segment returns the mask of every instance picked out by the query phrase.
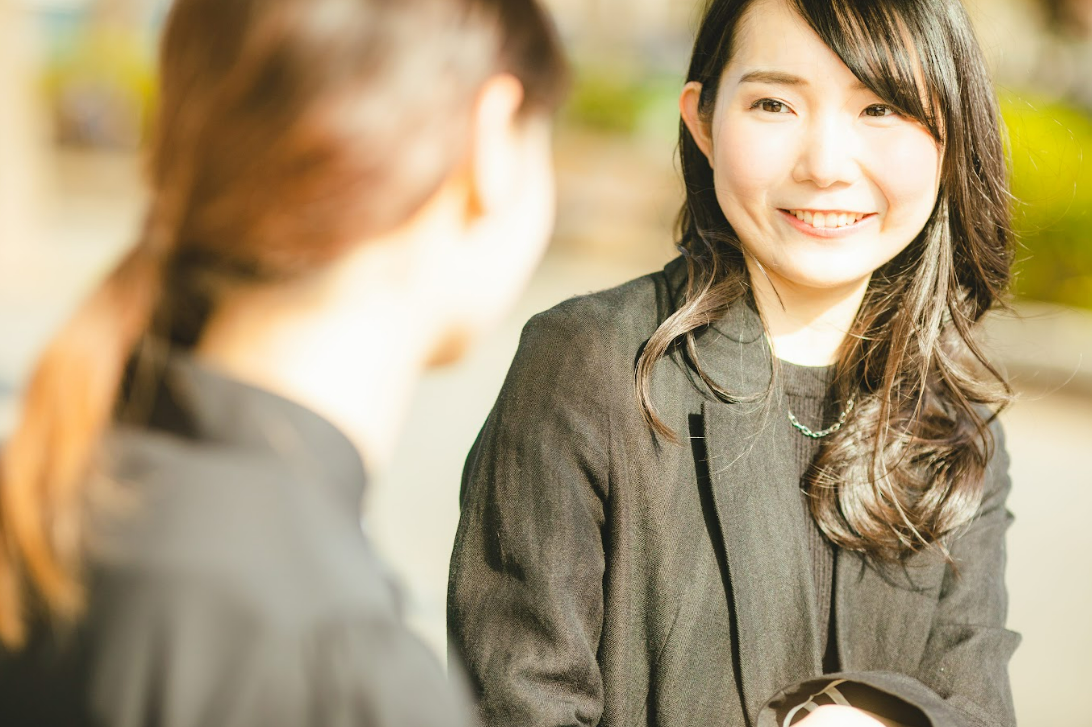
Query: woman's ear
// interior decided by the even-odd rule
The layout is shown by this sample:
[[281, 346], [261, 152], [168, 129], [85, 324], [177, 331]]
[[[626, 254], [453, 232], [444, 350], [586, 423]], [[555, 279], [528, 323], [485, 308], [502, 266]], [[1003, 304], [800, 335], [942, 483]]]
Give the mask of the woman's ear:
[[473, 117], [472, 155], [470, 162], [470, 212], [472, 216], [489, 213], [506, 203], [510, 190], [518, 185], [515, 176], [519, 173], [518, 154], [514, 152], [518, 141], [516, 132], [517, 116], [524, 97], [523, 85], [511, 74], [500, 74], [489, 79], [483, 87], [476, 101]]
[[692, 81], [686, 84], [681, 92], [679, 102], [680, 114], [689, 131], [699, 148], [712, 166], [713, 146], [709, 128], [699, 113], [700, 99], [703, 86], [700, 82]]

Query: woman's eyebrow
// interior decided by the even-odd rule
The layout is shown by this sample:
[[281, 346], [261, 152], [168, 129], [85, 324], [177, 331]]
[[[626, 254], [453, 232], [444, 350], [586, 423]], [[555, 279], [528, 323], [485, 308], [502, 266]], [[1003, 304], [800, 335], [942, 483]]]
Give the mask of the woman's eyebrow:
[[[740, 79], [738, 83], [741, 85], [745, 83], [762, 83], [791, 86], [806, 86], [810, 85], [808, 80], [802, 77], [782, 71], [760, 69], [747, 72]], [[853, 90], [866, 90], [867, 86], [857, 78], [853, 86]]]
[[801, 77], [785, 72], [769, 70], [756, 70], [745, 73], [739, 80], [739, 84], [748, 83], [763, 83], [794, 86], [804, 86], [809, 85], [808, 81]]

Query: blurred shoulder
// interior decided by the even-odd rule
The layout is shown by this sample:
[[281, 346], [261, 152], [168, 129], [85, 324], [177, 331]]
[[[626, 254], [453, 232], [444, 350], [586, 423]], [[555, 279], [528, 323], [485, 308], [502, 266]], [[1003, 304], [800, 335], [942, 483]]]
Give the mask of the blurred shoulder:
[[[158, 716], [157, 722], [176, 724], [315, 725], [420, 725], [469, 724], [466, 702], [445, 681], [438, 660], [388, 608], [361, 602], [350, 607], [315, 609], [292, 603], [291, 590], [322, 587], [298, 578], [281, 593], [264, 592], [263, 596], [289, 602], [262, 604], [254, 598], [256, 591], [207, 572], [181, 572], [177, 569], [109, 574], [107, 597], [94, 600], [88, 622], [94, 700], [104, 708], [108, 723], [124, 723], [120, 711], [138, 704], [140, 714]], [[361, 574], [370, 587], [382, 588], [382, 584]]]
[[[310, 474], [306, 462], [160, 432], [130, 429], [112, 435], [112, 476], [118, 500], [95, 508], [92, 565], [110, 599], [143, 599], [142, 593], [158, 590], [189, 593], [198, 609], [222, 606], [240, 609], [256, 620], [270, 620], [286, 628], [301, 628], [332, 613], [360, 609], [394, 618], [397, 600], [386, 580], [386, 571], [359, 528], [359, 511], [330, 496], [330, 482]], [[154, 608], [166, 605], [156, 599]]]

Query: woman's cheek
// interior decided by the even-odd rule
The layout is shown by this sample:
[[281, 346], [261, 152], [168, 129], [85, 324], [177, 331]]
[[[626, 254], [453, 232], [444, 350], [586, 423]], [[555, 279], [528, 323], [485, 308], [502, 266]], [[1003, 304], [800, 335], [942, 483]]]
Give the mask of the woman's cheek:
[[784, 176], [785, 158], [792, 145], [778, 129], [770, 128], [774, 125], [742, 121], [722, 127], [716, 158], [715, 178], [720, 192], [727, 192], [740, 199], [764, 200], [767, 192], [775, 187], [778, 180]]
[[935, 141], [923, 128], [911, 127], [891, 135], [882, 143], [875, 144], [873, 169], [877, 170], [877, 183], [887, 200], [890, 210], [898, 212], [899, 221], [914, 225], [920, 229], [925, 224], [935, 205], [939, 182], [940, 154]]

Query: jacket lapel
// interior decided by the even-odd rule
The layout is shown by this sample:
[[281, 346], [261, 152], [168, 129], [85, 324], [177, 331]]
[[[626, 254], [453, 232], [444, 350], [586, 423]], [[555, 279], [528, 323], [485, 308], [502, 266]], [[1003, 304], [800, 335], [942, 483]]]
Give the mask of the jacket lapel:
[[[723, 542], [738, 654], [737, 674], [749, 723], [755, 725], [762, 706], [787, 686], [822, 674], [814, 575], [807, 543], [806, 505], [785, 455], [792, 450], [792, 428], [786, 424], [777, 395], [763, 396], [770, 383], [771, 355], [759, 314], [748, 300], [741, 300], [702, 333], [697, 342], [699, 362], [717, 384], [752, 401], [725, 403], [706, 390], [701, 408], [705, 449], [714, 509]], [[685, 266], [680, 264], [667, 271], [669, 279], [685, 279]], [[678, 361], [679, 367], [689, 370], [684, 361]]]
[[[794, 433], [782, 422], [783, 413], [774, 396], [768, 403], [761, 396], [769, 384], [770, 356], [759, 315], [745, 300], [734, 305], [722, 319], [709, 326], [697, 342], [700, 362], [713, 379], [731, 392], [754, 396], [755, 402], [724, 403], [707, 391], [701, 406], [710, 489], [723, 544], [738, 653], [739, 678], [745, 710], [752, 726], [762, 706], [783, 688], [822, 674], [822, 660], [818, 640], [818, 616], [807, 536], [806, 507], [784, 457]], [[880, 572], [854, 553], [836, 552], [834, 609], [842, 671], [887, 668], [904, 663], [914, 666], [921, 657], [946, 568], [927, 552], [914, 557], [906, 568]], [[686, 277], [685, 263], [678, 259], [665, 268], [676, 304]], [[692, 374], [685, 362], [677, 361], [679, 367]]]
[[745, 708], [753, 725], [761, 707], [782, 688], [822, 673], [817, 634], [817, 609], [805, 528], [801, 527], [803, 507], [797, 487], [780, 459], [768, 456], [775, 428], [768, 406], [706, 403], [703, 408], [710, 480], [727, 563], [739, 651], [739, 663]]
[[785, 456], [791, 449], [792, 430], [782, 421], [776, 395], [766, 398], [761, 395], [769, 381], [769, 353], [756, 315], [741, 303], [702, 338], [698, 353], [715, 380], [733, 392], [758, 393], [757, 401], [729, 403], [713, 400], [703, 401], [702, 410], [709, 479], [724, 548], [738, 645], [738, 665], [745, 709], [753, 725], [762, 706], [782, 688], [822, 673], [817, 624], [817, 607], [805, 524], [806, 506]]

